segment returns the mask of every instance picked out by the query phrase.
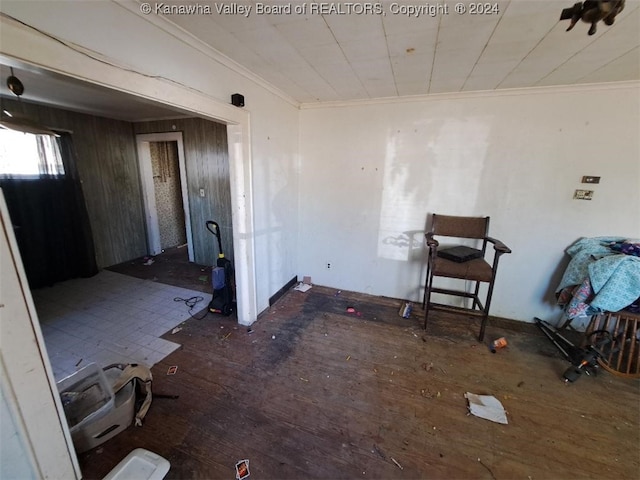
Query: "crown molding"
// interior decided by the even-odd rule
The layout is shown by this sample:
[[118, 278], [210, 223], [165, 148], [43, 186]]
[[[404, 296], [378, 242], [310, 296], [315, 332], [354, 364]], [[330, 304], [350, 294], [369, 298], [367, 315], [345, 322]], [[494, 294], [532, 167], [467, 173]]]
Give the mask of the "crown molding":
[[146, 15], [141, 12], [140, 7], [141, 3], [140, 0], [136, 0], [132, 2], [124, 0], [112, 0], [116, 4], [153, 25], [180, 41], [197, 50], [212, 60], [220, 64], [280, 98], [296, 108], [301, 107], [299, 102], [245, 67], [241, 65], [179, 26], [169, 20], [165, 16], [155, 15]]
[[628, 81], [574, 85], [516, 88], [482, 91], [464, 92], [429, 94], [356, 100], [309, 103], [303, 103], [299, 105], [300, 110], [304, 110], [374, 105], [410, 103], [434, 101], [486, 98], [543, 94], [566, 93], [576, 93], [594, 91], [614, 90], [634, 88], [640, 89], [640, 81]]

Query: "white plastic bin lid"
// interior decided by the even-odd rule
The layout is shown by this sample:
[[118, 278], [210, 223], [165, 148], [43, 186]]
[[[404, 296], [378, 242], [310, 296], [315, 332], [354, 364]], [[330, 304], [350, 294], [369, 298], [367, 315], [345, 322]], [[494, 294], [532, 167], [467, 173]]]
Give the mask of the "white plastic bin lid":
[[146, 449], [139, 448], [134, 450], [126, 457], [112, 470], [104, 478], [104, 480], [162, 480], [168, 472], [170, 467], [170, 462], [164, 458]]

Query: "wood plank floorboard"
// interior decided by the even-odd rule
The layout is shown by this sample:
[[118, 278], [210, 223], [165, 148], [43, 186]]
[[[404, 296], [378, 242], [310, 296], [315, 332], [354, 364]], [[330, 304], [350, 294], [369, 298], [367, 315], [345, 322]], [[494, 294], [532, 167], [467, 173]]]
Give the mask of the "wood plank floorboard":
[[[399, 317], [400, 301], [315, 286], [305, 293], [290, 290], [253, 324], [251, 333], [231, 318], [209, 316], [184, 322], [182, 331], [164, 337], [183, 346], [154, 367], [153, 392], [179, 395], [178, 399], [155, 398], [142, 427], [131, 427], [99, 447], [79, 456], [84, 479], [102, 478], [134, 448], [142, 447], [158, 453], [172, 463], [167, 479], [234, 479], [236, 461], [250, 460], [251, 479], [357, 479], [514, 479], [640, 478], [640, 383], [603, 372], [566, 386], [560, 379], [568, 364], [535, 326], [495, 321], [488, 326], [487, 340], [506, 335], [510, 346], [494, 354], [476, 340], [478, 320], [445, 314], [434, 315], [425, 334], [419, 306], [409, 320]], [[509, 425], [502, 425], [469, 415], [465, 392], [494, 395], [507, 409]], [[177, 374], [167, 377], [167, 368], [177, 364]], [[358, 313], [346, 312], [351, 305]]]

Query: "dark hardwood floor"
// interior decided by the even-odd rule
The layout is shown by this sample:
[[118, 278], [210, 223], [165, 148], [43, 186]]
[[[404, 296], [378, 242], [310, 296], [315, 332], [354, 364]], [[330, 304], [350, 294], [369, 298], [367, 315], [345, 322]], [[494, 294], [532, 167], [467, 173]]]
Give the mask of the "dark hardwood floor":
[[142, 279], [149, 280], [199, 291], [210, 294], [212, 289], [210, 278], [211, 266], [199, 265], [188, 261], [188, 254], [186, 246], [168, 248], [160, 254], [153, 257], [151, 263], [145, 264], [150, 257], [143, 257], [109, 267], [108, 270]]
[[[618, 378], [606, 372], [565, 385], [560, 378], [568, 364], [533, 325], [495, 321], [487, 329], [487, 339], [505, 336], [510, 345], [494, 354], [476, 340], [478, 326], [475, 321], [441, 314], [435, 317], [426, 335], [421, 327], [419, 306], [408, 320], [398, 316], [400, 301], [315, 287], [305, 293], [291, 290], [259, 318], [250, 331], [229, 318], [212, 316], [187, 321], [182, 331], [165, 337], [183, 346], [153, 368], [155, 393], [180, 395], [178, 399], [155, 398], [142, 427], [132, 426], [101, 446], [78, 457], [85, 479], [102, 478], [134, 448], [144, 447], [170, 460], [169, 479], [233, 479], [238, 460], [249, 459], [250, 479], [344, 478], [539, 479], [638, 478], [640, 437], [639, 381]], [[508, 411], [508, 426], [469, 415], [465, 392], [494, 395]], [[175, 376], [165, 375], [171, 365], [179, 367]]]

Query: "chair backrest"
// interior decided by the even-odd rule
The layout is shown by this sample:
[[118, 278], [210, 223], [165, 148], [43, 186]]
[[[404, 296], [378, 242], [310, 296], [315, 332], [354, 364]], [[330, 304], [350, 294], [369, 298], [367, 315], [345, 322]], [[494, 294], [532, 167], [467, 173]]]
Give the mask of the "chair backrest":
[[488, 235], [489, 229], [489, 223], [490, 217], [474, 217], [452, 216], [433, 214], [432, 218], [431, 231], [433, 234], [438, 235], [462, 238], [482, 239]]

